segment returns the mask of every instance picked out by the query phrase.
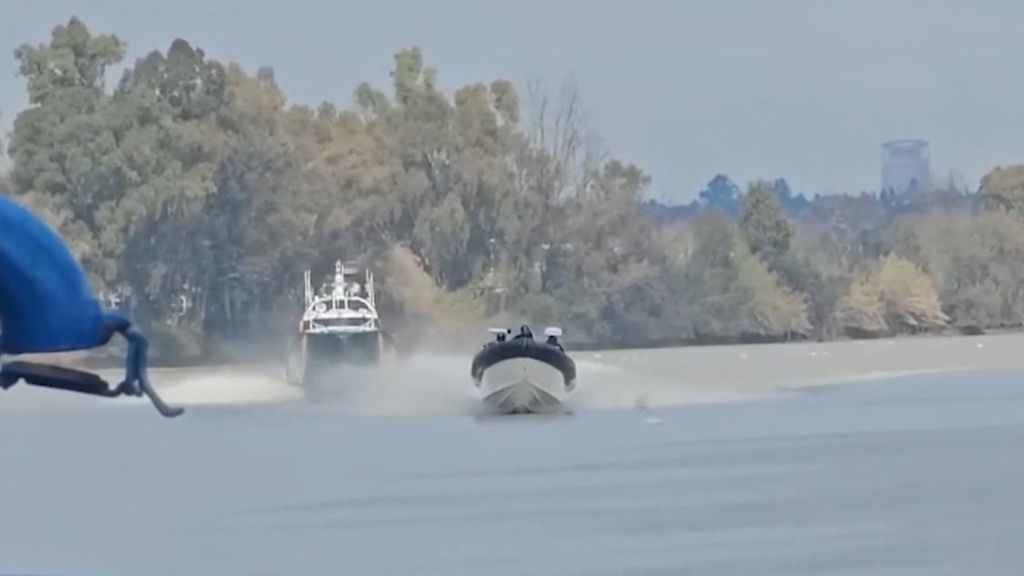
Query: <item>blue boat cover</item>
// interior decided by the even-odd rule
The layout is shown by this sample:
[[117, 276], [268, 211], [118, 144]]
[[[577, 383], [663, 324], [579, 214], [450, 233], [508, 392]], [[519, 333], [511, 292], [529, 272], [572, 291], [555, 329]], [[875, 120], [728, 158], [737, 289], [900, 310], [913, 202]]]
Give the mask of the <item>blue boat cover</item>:
[[88, 349], [105, 345], [116, 329], [124, 327], [127, 321], [117, 315], [105, 314], [89, 287], [81, 267], [57, 234], [31, 212], [8, 197], [0, 196], [0, 345], [0, 352], [10, 354], [57, 352]]
[[127, 317], [115, 311], [103, 310], [89, 288], [82, 268], [55, 232], [23, 206], [0, 194], [0, 354], [54, 353], [97, 348], [106, 344], [114, 334], [120, 334], [128, 341], [125, 379], [112, 390], [106, 388], [107, 383], [82, 371], [57, 369], [28, 362], [16, 362], [0, 365], [0, 389], [5, 389], [21, 380], [36, 385], [109, 397], [123, 395], [148, 396], [163, 416], [172, 417], [182, 414], [184, 409], [167, 406], [149, 385], [147, 377], [148, 341]]

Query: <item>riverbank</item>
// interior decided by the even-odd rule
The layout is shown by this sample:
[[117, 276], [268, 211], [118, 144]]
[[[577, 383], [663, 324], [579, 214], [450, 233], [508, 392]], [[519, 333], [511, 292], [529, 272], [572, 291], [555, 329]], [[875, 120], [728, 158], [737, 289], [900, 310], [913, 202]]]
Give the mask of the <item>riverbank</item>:
[[809, 342], [582, 352], [574, 355], [584, 366], [594, 363], [616, 373], [652, 405], [679, 403], [702, 397], [744, 397], [820, 386], [935, 372], [1009, 370], [1024, 370], [1024, 332], [977, 336], [936, 336], [826, 342]]
[[[717, 350], [765, 348], [772, 351], [780, 347], [794, 347], [798, 351], [810, 346], [858, 344], [870, 346], [879, 345], [890, 346], [894, 343], [941, 341], [952, 339], [995, 339], [1019, 337], [1024, 343], [1024, 330], [1006, 328], [979, 333], [950, 330], [932, 333], [894, 335], [890, 337], [844, 338], [826, 341], [747, 337], [723, 338], [686, 338], [643, 341], [592, 341], [568, 332], [562, 339], [564, 346], [575, 354], [657, 351], [662, 350], [709, 350], [712, 355], [718, 354]], [[155, 368], [195, 368], [284, 362], [287, 348], [285, 336], [264, 336], [260, 338], [210, 342], [203, 347], [192, 346], [197, 352], [186, 355], [168, 353], [156, 343], [151, 343], [150, 365]], [[418, 354], [443, 355], [459, 355], [471, 353], [490, 338], [485, 325], [455, 328], [400, 327], [390, 333], [397, 343], [399, 354], [409, 358]], [[24, 355], [21, 359], [91, 370], [115, 369], [124, 363], [124, 346], [117, 340], [102, 349], [53, 354]], [[543, 326], [532, 326], [538, 335], [543, 331]], [[913, 350], [923, 345], [909, 345]]]

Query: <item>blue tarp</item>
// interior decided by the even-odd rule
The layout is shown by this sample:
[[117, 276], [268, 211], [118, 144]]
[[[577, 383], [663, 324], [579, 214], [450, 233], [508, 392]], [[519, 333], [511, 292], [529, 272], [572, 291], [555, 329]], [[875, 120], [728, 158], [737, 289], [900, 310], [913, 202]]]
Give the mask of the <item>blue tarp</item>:
[[167, 406], [150, 387], [146, 377], [148, 342], [126, 317], [114, 311], [104, 311], [90, 289], [80, 265], [55, 232], [23, 206], [0, 194], [0, 353], [13, 354], [61, 352], [97, 348], [106, 344], [114, 334], [121, 333], [128, 343], [125, 379], [112, 390], [104, 380], [88, 373], [25, 362], [13, 362], [0, 366], [0, 388], [5, 389], [22, 380], [35, 385], [110, 397], [123, 394], [148, 396], [163, 416], [172, 417], [182, 414], [184, 409]]
[[109, 340], [111, 332], [104, 328], [104, 313], [89, 287], [81, 267], [56, 233], [27, 209], [9, 198], [0, 195], [0, 327], [0, 352], [11, 354], [72, 351], [99, 347]]

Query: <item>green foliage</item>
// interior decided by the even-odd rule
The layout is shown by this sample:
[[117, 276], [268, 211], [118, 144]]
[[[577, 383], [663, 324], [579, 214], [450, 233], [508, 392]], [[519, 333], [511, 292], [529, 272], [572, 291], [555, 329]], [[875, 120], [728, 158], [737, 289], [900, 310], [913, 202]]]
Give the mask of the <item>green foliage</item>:
[[752, 252], [774, 266], [789, 252], [793, 231], [783, 215], [770, 184], [762, 180], [751, 185], [743, 199], [740, 228]]
[[15, 50], [14, 54], [19, 66], [19, 73], [26, 78], [29, 98], [32, 104], [42, 104], [54, 98], [66, 100], [70, 93], [82, 99], [81, 105], [86, 106], [93, 100], [102, 97], [104, 86], [104, 76], [108, 67], [121, 62], [125, 53], [125, 44], [115, 36], [109, 35], [93, 36], [85, 24], [77, 18], [71, 18], [67, 24], [55, 26], [49, 43], [36, 46], [22, 45]]
[[750, 250], [737, 228], [722, 215], [711, 210], [700, 219], [695, 230], [695, 248], [683, 274], [683, 292], [694, 315], [694, 336], [711, 338], [729, 335], [766, 336], [780, 337], [806, 334], [811, 327], [807, 318], [807, 309], [803, 297], [781, 284], [778, 277]]
[[[217, 61], [181, 38], [129, 64], [111, 89], [103, 82], [109, 69], [121, 63], [127, 48], [115, 35], [95, 35], [78, 19], [53, 29], [49, 42], [15, 50], [31, 106], [17, 115], [9, 147], [11, 192], [54, 225], [82, 261], [99, 293], [112, 296], [169, 344], [184, 350], [201, 337], [228, 338], [290, 329], [298, 310], [302, 268], [323, 270], [339, 257], [377, 266], [379, 295], [388, 323], [416, 323], [462, 330], [489, 317], [565, 324], [573, 338], [606, 341], [755, 338], [836, 337], [842, 329], [863, 334], [928, 330], [952, 325], [986, 327], [1024, 322], [1024, 218], [1024, 168], [996, 169], [981, 186], [990, 208], [978, 214], [929, 212], [927, 202], [916, 215], [894, 216], [874, 195], [820, 197], [800, 205], [799, 218], [790, 222], [783, 211], [797, 204], [784, 181], [751, 183], [746, 194], [721, 174], [701, 193], [700, 217], [654, 221], [640, 208], [651, 180], [641, 168], [601, 153], [591, 137], [578, 95], [568, 86], [557, 102], [533, 91], [525, 101], [508, 80], [470, 83], [446, 94], [418, 48], [402, 49], [394, 58], [390, 87], [356, 86], [352, 107], [326, 102], [316, 107], [290, 106], [269, 67], [250, 74], [236, 64]], [[956, 208], [965, 196], [951, 186], [941, 205]]]

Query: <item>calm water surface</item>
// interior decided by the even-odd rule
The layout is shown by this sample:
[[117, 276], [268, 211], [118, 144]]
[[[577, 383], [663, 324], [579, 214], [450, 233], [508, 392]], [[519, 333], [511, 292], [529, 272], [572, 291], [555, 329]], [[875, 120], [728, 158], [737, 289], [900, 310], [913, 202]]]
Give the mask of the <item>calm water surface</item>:
[[63, 400], [52, 407], [17, 409], [15, 391], [0, 395], [0, 574], [101, 575], [589, 575], [1005, 575], [1019, 571], [1024, 520], [1024, 373], [998, 372], [921, 376], [747, 402], [642, 411], [584, 411], [553, 418], [483, 419], [465, 416], [352, 417], [301, 402], [242, 407], [194, 407], [178, 421], [161, 420], [149, 409]]

